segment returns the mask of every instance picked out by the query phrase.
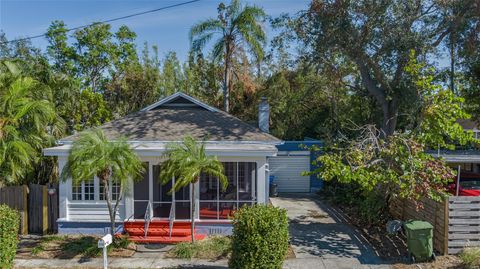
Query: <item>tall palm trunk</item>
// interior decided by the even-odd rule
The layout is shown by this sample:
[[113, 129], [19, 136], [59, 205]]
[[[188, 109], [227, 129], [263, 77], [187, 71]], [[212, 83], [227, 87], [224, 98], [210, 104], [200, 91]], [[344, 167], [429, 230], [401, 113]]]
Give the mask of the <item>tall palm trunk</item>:
[[115, 230], [115, 222], [116, 208], [114, 208], [112, 207], [112, 203], [110, 193], [108, 181], [108, 179], [102, 179], [102, 180], [104, 187], [104, 194], [107, 205], [107, 209], [108, 208], [111, 225], [110, 229], [110, 233], [112, 237], [112, 239], [114, 238]]
[[224, 104], [224, 108], [225, 112], [229, 113], [229, 98], [230, 78], [230, 51], [231, 53], [230, 45], [227, 41], [225, 47], [225, 58], [224, 79], [223, 92]]
[[192, 243], [196, 242], [195, 241], [195, 203], [195, 187], [194, 183], [191, 183], [191, 237]]
[[224, 102], [224, 111], [228, 113], [229, 111], [229, 70], [229, 64], [227, 58], [226, 60], [224, 74], [223, 96]]

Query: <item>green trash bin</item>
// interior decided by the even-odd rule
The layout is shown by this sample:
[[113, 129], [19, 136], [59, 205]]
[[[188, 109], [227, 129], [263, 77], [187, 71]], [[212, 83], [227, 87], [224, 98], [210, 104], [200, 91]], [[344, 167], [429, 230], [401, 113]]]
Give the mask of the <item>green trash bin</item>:
[[412, 262], [426, 261], [435, 259], [435, 256], [433, 252], [433, 226], [429, 222], [423, 221], [414, 220], [410, 220], [405, 222], [403, 226], [406, 234], [409, 256]]

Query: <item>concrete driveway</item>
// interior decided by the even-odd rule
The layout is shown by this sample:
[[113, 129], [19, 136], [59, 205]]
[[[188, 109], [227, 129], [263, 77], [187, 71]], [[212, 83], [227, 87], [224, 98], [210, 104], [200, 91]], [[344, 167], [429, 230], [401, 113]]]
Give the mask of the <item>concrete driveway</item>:
[[278, 197], [271, 198], [272, 204], [279, 207], [286, 209], [290, 223], [289, 227], [292, 247], [293, 246], [297, 259], [287, 262], [288, 268], [327, 268], [331, 269], [342, 268], [389, 268], [375, 253], [368, 243], [356, 229], [347, 223], [340, 213], [324, 204], [319, 198], [318, 194], [305, 193], [300, 194], [282, 194]]

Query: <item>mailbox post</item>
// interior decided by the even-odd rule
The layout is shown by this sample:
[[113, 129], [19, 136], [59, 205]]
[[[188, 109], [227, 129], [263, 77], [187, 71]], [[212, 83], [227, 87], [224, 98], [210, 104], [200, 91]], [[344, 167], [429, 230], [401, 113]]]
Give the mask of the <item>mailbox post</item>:
[[107, 269], [108, 265], [107, 254], [107, 248], [112, 242], [112, 238], [111, 234], [107, 234], [98, 241], [98, 248], [103, 248], [103, 253], [104, 269]]

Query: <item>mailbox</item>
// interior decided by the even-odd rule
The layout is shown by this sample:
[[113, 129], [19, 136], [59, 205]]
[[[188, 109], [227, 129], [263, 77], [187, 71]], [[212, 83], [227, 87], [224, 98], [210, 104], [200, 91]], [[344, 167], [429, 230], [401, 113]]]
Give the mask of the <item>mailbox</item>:
[[105, 248], [112, 243], [112, 238], [111, 234], [107, 234], [98, 241], [98, 248]]

